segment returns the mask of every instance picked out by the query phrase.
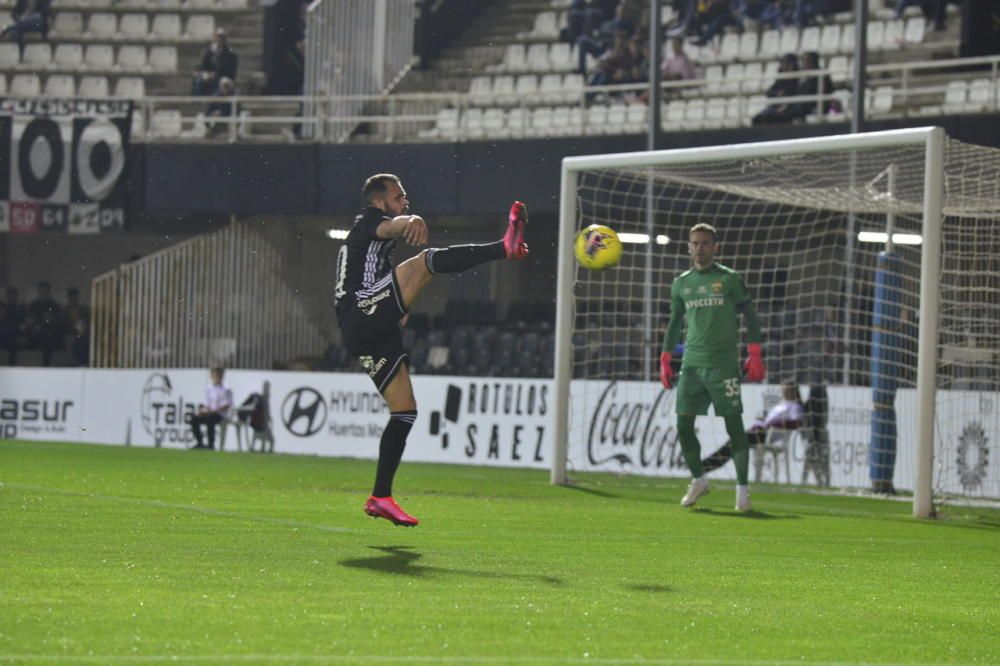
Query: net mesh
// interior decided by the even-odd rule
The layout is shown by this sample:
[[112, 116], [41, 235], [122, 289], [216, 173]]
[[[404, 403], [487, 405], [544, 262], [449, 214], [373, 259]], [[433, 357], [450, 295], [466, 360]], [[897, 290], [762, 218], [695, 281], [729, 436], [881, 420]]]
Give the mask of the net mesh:
[[[874, 481], [903, 490], [913, 489], [917, 407], [916, 380], [925, 151], [921, 146], [885, 148], [585, 171], [577, 175], [577, 225], [606, 224], [630, 241], [618, 268], [596, 273], [577, 267], [573, 289], [573, 348], [568, 470], [609, 470], [644, 474], [687, 475], [674, 428], [673, 392], [658, 388], [658, 357], [669, 314], [671, 280], [691, 266], [686, 243], [689, 228], [707, 222], [720, 230], [718, 261], [743, 275], [761, 320], [767, 379], [764, 385], [743, 385], [744, 421], [748, 429], [780, 399], [780, 382], [794, 380], [807, 407], [806, 425], [793, 431], [772, 433], [752, 457], [751, 479], [869, 489]], [[935, 449], [935, 491], [967, 497], [1000, 497], [1000, 454], [989, 455], [1000, 437], [1000, 239], [1000, 151], [949, 141], [945, 152], [945, 193], [940, 274], [940, 332]], [[727, 441], [721, 418], [699, 417], [697, 427], [704, 457]], [[885, 420], [885, 389], [897, 416], [892, 431], [872, 426]], [[713, 474], [733, 478], [731, 464]], [[889, 233], [896, 242], [889, 252], [884, 241]]]

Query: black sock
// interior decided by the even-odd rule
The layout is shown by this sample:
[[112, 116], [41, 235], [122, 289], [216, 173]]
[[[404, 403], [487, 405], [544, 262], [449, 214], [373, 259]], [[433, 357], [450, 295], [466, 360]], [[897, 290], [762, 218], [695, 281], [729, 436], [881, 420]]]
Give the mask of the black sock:
[[493, 243], [460, 245], [443, 248], [430, 248], [425, 256], [425, 262], [431, 273], [457, 273], [487, 262], [502, 259], [506, 257], [503, 241], [498, 241]]
[[388, 423], [381, 436], [376, 478], [372, 495], [379, 498], [391, 496], [393, 479], [404, 451], [407, 437], [417, 416], [417, 410], [407, 410], [398, 412], [392, 412]]

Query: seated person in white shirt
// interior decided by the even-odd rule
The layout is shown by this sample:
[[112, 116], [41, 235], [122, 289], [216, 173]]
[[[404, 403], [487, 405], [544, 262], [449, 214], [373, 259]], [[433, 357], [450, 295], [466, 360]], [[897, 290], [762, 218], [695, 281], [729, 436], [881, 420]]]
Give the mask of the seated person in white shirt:
[[[190, 422], [196, 443], [194, 449], [214, 449], [215, 433], [216, 425], [225, 419], [228, 415], [233, 403], [232, 390], [223, 384], [224, 369], [216, 367], [210, 370], [211, 383], [206, 387], [205, 398], [205, 403], [199, 406], [199, 413], [191, 417]], [[202, 424], [207, 428], [207, 445], [203, 444]]]
[[[772, 428], [789, 429], [796, 429], [802, 426], [805, 416], [804, 406], [796, 382], [788, 380], [782, 383], [782, 400], [770, 410], [762, 420], [758, 419], [747, 432], [748, 443], [752, 447], [762, 443], [766, 440], [768, 430]], [[725, 445], [702, 461], [705, 473], [724, 465], [732, 456], [730, 442], [727, 441]]]

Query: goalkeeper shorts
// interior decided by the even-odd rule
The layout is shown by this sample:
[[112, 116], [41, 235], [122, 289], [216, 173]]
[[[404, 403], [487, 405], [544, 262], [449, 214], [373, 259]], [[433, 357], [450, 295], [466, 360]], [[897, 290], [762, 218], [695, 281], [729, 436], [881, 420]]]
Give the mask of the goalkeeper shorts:
[[709, 405], [713, 405], [716, 417], [743, 414], [741, 395], [741, 377], [738, 367], [724, 368], [699, 368], [682, 366], [677, 386], [676, 405], [676, 413], [687, 415], [707, 415]]

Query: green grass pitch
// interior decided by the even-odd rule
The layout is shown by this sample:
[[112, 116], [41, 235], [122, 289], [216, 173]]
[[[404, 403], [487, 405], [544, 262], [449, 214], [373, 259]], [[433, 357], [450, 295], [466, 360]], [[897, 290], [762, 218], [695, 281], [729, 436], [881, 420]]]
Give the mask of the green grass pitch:
[[366, 517], [361, 510], [374, 472], [374, 461], [0, 441], [0, 664], [681, 664], [1000, 664], [1000, 511], [949, 507], [939, 521], [914, 521], [907, 503], [752, 488], [757, 513], [734, 514], [732, 486], [718, 482], [694, 511], [679, 507], [684, 481], [588, 474], [576, 488], [552, 487], [545, 472], [405, 463], [397, 479], [397, 499], [423, 522], [408, 530]]

